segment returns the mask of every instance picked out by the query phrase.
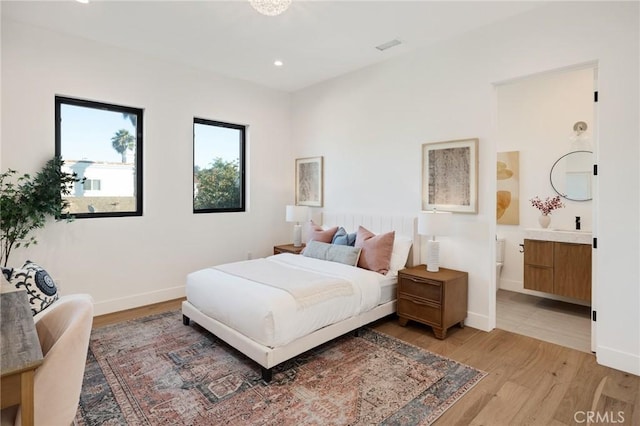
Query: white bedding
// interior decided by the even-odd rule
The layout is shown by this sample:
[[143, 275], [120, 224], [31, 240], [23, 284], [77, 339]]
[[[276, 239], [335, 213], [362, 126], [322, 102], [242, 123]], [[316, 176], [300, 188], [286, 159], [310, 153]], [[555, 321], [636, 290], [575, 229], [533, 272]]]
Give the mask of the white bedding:
[[285, 345], [320, 328], [372, 309], [380, 303], [381, 283], [393, 283], [395, 279], [368, 270], [337, 263], [286, 253], [272, 256], [265, 259], [288, 267], [326, 274], [332, 277], [338, 277], [350, 282], [353, 287], [353, 294], [340, 296], [300, 309], [293, 297], [283, 290], [228, 274], [213, 268], [202, 269], [187, 275], [186, 293], [187, 300], [204, 314], [232, 328], [262, 345], [274, 348]]

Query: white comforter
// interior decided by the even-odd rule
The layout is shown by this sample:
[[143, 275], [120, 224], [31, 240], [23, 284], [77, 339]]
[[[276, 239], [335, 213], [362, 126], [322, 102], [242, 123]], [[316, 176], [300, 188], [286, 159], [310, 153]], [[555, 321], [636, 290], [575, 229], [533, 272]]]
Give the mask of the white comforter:
[[280, 347], [318, 329], [369, 310], [378, 305], [380, 298], [380, 283], [384, 276], [375, 272], [338, 263], [320, 260], [292, 254], [280, 254], [266, 258], [270, 262], [274, 262], [287, 267], [326, 274], [331, 277], [338, 277], [350, 282], [354, 290], [351, 295], [337, 296], [301, 309], [292, 296], [284, 290], [228, 274], [218, 269], [212, 268], [203, 269], [187, 275], [186, 294], [188, 301], [206, 315], [230, 327], [261, 344], [270, 347]]

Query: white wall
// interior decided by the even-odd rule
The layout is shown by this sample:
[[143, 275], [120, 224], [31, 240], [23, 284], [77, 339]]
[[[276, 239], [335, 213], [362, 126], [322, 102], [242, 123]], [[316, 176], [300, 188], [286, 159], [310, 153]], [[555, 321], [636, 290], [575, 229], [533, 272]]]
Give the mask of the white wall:
[[[227, 261], [246, 259], [249, 251], [256, 257], [270, 254], [273, 244], [290, 241], [291, 228], [284, 220], [285, 204], [293, 202], [293, 161], [289, 131], [290, 95], [146, 57], [85, 40], [70, 37], [4, 20], [2, 27], [2, 124], [1, 169], [13, 168], [21, 172], [36, 172], [54, 153], [54, 95], [61, 95], [144, 108], [144, 215], [140, 217], [79, 219], [72, 223], [51, 223], [37, 233], [39, 244], [26, 250], [19, 249], [12, 253], [10, 263], [18, 267], [28, 258], [41, 264], [60, 282], [62, 293], [90, 292], [96, 303], [96, 315], [182, 296], [186, 274], [197, 269]], [[248, 125], [248, 212], [192, 215], [192, 126], [193, 116]]]
[[[531, 206], [529, 199], [537, 195], [543, 199], [556, 194], [550, 183], [549, 174], [556, 160], [574, 149], [571, 139], [574, 123], [581, 120], [588, 124], [588, 129], [585, 135], [592, 136], [594, 128], [594, 69], [590, 67], [542, 74], [496, 86], [497, 116], [496, 151], [519, 151], [520, 175], [519, 185], [520, 201], [520, 225], [497, 225], [497, 235], [505, 240], [505, 260], [499, 282], [500, 288], [542, 296], [550, 296], [543, 293], [525, 290], [523, 284], [523, 256], [518, 245], [523, 243], [525, 228], [538, 228], [539, 211]], [[552, 212], [550, 228], [574, 229], [576, 216], [580, 216], [582, 230], [592, 230], [592, 201], [574, 201], [562, 199], [566, 207]], [[591, 138], [592, 147], [595, 141]]]
[[415, 215], [420, 208], [420, 183], [421, 143], [476, 137], [480, 138], [479, 159], [479, 214], [454, 216], [461, 231], [459, 236], [442, 241], [441, 265], [470, 272], [469, 325], [488, 331], [495, 326], [494, 258], [495, 212], [496, 99], [493, 84], [578, 64], [597, 62], [600, 97], [598, 130], [600, 143], [599, 164], [601, 172], [596, 195], [599, 207], [594, 219], [599, 239], [597, 277], [606, 289], [598, 294], [598, 362], [640, 375], [640, 293], [638, 216], [640, 218], [638, 99], [639, 12], [637, 3], [581, 2], [552, 4], [446, 43], [341, 77], [296, 93], [293, 98], [292, 135], [296, 157], [321, 155], [325, 156], [325, 206], [332, 210], [383, 211]]

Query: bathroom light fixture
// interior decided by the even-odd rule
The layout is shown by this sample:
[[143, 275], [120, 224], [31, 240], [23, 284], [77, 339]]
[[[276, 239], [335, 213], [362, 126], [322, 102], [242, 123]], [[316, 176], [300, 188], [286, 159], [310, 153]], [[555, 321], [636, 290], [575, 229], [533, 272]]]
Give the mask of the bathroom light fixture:
[[283, 66], [283, 62], [280, 60], [275, 60], [274, 62], [274, 66], [279, 67]]
[[308, 210], [309, 210], [307, 206], [286, 205], [286, 222], [295, 222], [294, 229], [294, 236], [293, 241], [294, 247], [298, 247], [302, 246], [302, 228], [300, 222], [306, 221], [308, 216]]
[[448, 235], [450, 231], [452, 214], [451, 212], [441, 212], [433, 210], [434, 211], [422, 211], [418, 217], [418, 234], [428, 236], [432, 236], [432, 239], [427, 241], [427, 265], [426, 270], [432, 272], [439, 272], [439, 242], [435, 240], [436, 235], [441, 236]]
[[582, 121], [579, 121], [573, 124], [573, 131], [569, 138], [571, 145], [571, 151], [591, 151], [592, 149], [589, 136], [587, 132], [588, 126], [586, 122]]
[[276, 16], [286, 11], [291, 4], [292, 0], [249, 0], [249, 2], [254, 9], [260, 13], [267, 16]]

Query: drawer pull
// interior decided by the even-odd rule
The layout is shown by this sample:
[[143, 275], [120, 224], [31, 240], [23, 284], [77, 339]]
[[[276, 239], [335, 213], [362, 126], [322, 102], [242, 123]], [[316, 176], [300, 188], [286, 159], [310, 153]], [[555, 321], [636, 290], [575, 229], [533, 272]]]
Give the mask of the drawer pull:
[[434, 308], [439, 308], [440, 304], [433, 301], [423, 301], [419, 299], [412, 297], [408, 297], [405, 295], [400, 295], [399, 298], [412, 303], [412, 304]]
[[404, 278], [415, 283], [426, 284], [431, 285], [440, 286], [440, 283], [424, 279], [422, 279], [411, 277], [407, 277], [409, 278]]

